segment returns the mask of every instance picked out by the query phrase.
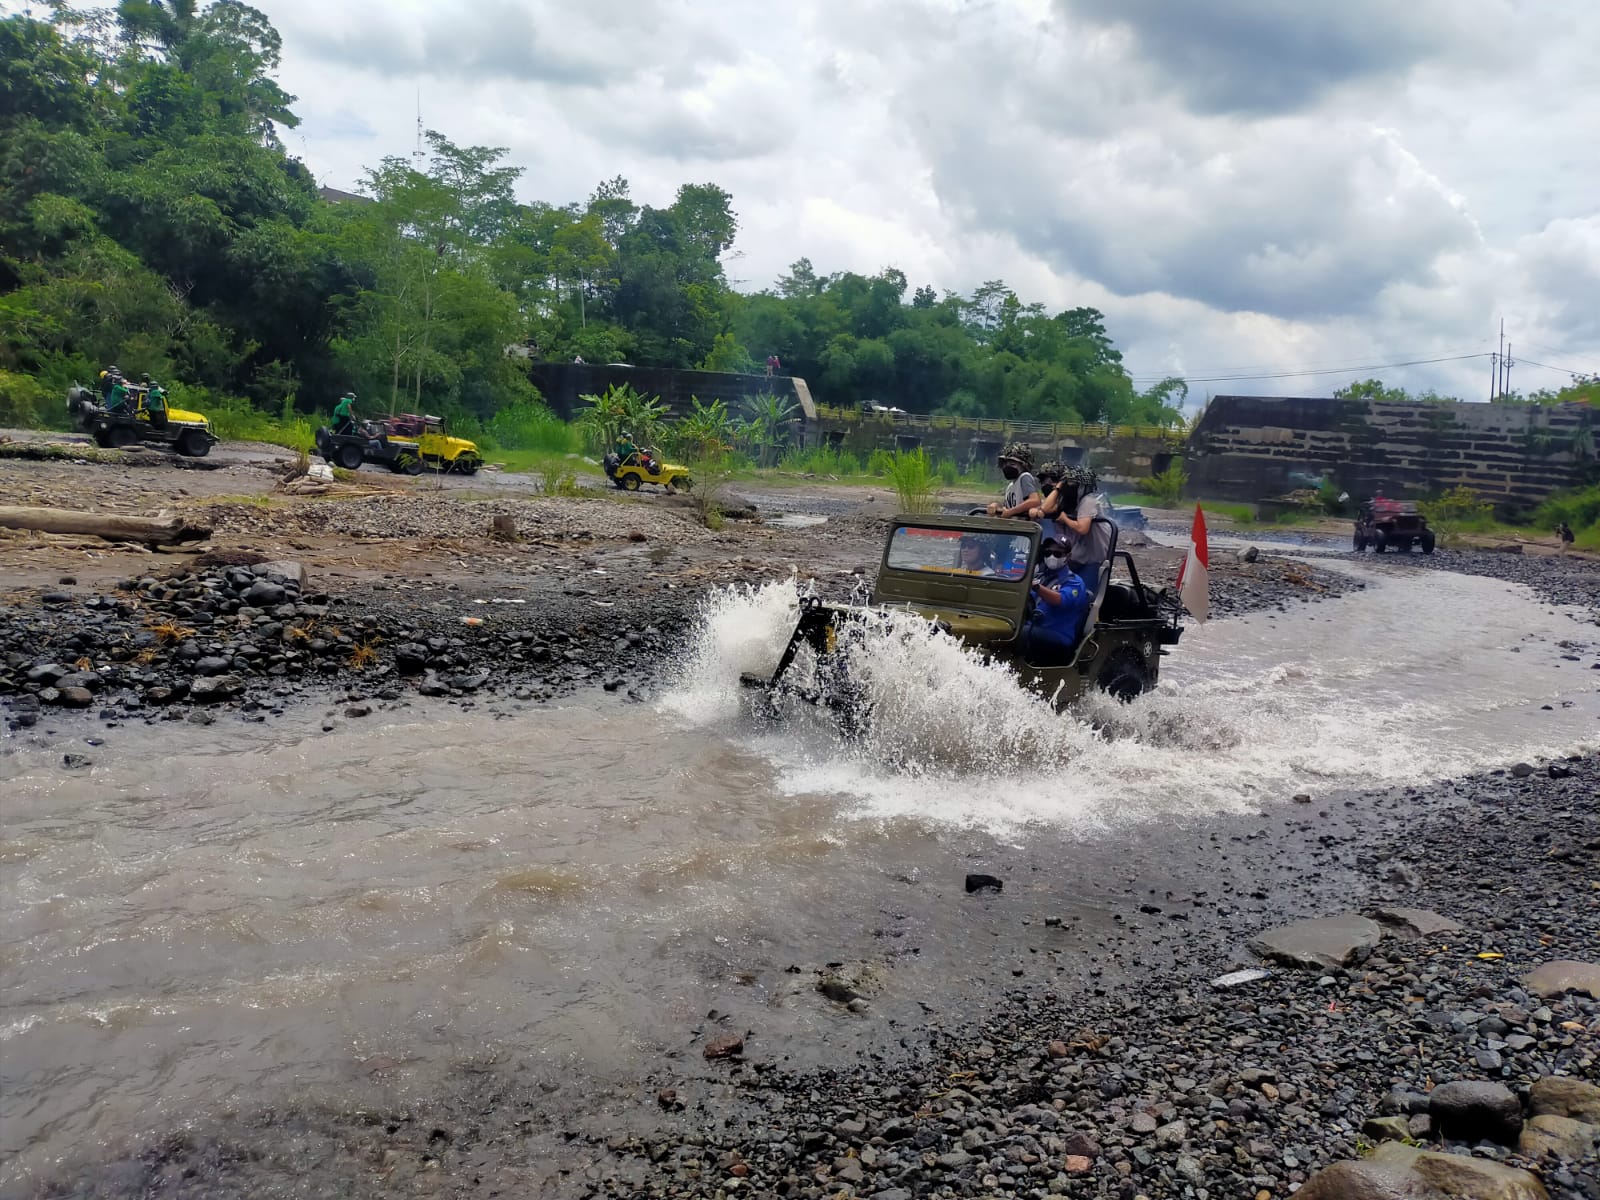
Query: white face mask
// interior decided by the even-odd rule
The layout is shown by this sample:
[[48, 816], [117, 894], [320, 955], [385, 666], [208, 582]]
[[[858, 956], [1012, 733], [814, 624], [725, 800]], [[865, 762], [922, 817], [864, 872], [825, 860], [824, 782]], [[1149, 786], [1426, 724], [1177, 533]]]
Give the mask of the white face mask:
[[1064, 564], [1065, 560], [1062, 556], [1056, 555], [1046, 555], [1043, 560], [1046, 567], [1051, 570], [1058, 570]]

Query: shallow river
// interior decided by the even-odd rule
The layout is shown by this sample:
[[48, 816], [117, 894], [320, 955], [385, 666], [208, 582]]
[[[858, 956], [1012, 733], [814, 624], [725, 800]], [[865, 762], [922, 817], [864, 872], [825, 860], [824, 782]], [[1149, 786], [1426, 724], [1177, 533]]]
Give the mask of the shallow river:
[[[1059, 716], [941, 641], [889, 639], [881, 649], [887, 718], [857, 748], [843, 748], [820, 722], [802, 720], [775, 732], [741, 713], [738, 671], [770, 663], [793, 618], [790, 588], [727, 599], [713, 611], [681, 681], [653, 706], [601, 696], [505, 716], [422, 705], [321, 731], [321, 711], [262, 725], [75, 727], [79, 739], [14, 737], [0, 744], [0, 1188], [15, 1187], [63, 1157], [203, 1112], [304, 1092], [426, 1091], [435, 1074], [467, 1060], [514, 1058], [538, 1074], [625, 1074], [644, 1052], [698, 1052], [716, 1008], [801, 1062], [831, 1038], [841, 1016], [813, 993], [814, 967], [829, 960], [878, 964], [880, 1009], [908, 1020], [939, 1006], [944, 985], [1025, 952], [1008, 921], [966, 903], [961, 876], [1003, 861], [1026, 912], [1070, 914], [1083, 948], [1110, 925], [1136, 885], [1196, 871], [1193, 831], [1214, 815], [1275, 809], [1303, 790], [1320, 798], [1600, 744], [1593, 632], [1513, 587], [1449, 573], [1378, 573], [1367, 589], [1332, 604], [1188, 628], [1155, 693], [1128, 707], [1091, 703], [1088, 723]], [[92, 769], [63, 770], [63, 750], [87, 753]], [[1563, 638], [1587, 645], [1578, 663], [1561, 659]]]

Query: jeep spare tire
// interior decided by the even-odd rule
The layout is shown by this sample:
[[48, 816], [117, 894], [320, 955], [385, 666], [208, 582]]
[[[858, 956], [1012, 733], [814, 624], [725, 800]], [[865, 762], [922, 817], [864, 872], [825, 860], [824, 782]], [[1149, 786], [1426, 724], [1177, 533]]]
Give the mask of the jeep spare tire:
[[1150, 684], [1150, 677], [1143, 660], [1134, 649], [1125, 647], [1113, 652], [1097, 679], [1097, 685], [1120, 702], [1127, 703], [1148, 689]]

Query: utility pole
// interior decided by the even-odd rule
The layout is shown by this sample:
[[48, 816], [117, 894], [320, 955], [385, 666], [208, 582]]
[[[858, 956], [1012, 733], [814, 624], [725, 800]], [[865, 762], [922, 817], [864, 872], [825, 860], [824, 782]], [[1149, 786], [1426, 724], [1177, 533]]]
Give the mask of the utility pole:
[[1507, 343], [1502, 361], [1503, 380], [1501, 392], [1502, 398], [1507, 397], [1511, 394], [1510, 383], [1511, 369], [1514, 364], [1511, 344]]

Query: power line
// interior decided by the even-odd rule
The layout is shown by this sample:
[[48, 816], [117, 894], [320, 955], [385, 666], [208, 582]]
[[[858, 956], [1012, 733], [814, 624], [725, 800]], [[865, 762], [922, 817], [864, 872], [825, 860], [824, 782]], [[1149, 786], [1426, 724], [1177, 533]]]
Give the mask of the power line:
[[1487, 351], [1473, 354], [1416, 359], [1395, 362], [1360, 364], [1330, 368], [1306, 368], [1282, 371], [1247, 371], [1231, 374], [1205, 375], [1190, 375], [1179, 372], [1151, 375], [1130, 375], [1131, 381], [1158, 380], [1175, 375], [1190, 383], [1269, 379], [1285, 379], [1366, 371], [1378, 371], [1411, 366], [1467, 361], [1491, 356]]
[[1572, 375], [1581, 375], [1598, 373], [1595, 371], [1553, 366], [1549, 364], [1545, 364], [1524, 358], [1517, 361], [1522, 365], [1539, 367]]

